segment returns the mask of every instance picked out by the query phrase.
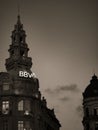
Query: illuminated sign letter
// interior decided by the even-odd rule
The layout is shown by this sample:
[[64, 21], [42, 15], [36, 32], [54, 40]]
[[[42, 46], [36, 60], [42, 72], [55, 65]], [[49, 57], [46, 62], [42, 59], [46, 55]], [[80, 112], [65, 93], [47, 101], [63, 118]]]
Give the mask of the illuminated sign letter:
[[29, 73], [29, 78], [33, 77], [33, 76], [32, 72], [30, 75]]
[[19, 77], [23, 77], [28, 78], [28, 77], [31, 78], [33, 77], [34, 79], [36, 77], [35, 73], [29, 73], [25, 71], [19, 71]]
[[24, 76], [24, 72], [23, 71], [19, 71], [19, 76], [22, 77]]
[[24, 74], [24, 78], [25, 76], [27, 79], [28, 75], [28, 74], [25, 70]]

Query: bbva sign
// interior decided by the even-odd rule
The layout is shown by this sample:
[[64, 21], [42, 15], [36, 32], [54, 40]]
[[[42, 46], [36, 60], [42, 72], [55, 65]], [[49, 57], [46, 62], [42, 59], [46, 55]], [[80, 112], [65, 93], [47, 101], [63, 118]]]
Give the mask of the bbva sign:
[[36, 77], [35, 73], [29, 73], [26, 71], [19, 71], [19, 77], [31, 78], [34, 77], [32, 78]]

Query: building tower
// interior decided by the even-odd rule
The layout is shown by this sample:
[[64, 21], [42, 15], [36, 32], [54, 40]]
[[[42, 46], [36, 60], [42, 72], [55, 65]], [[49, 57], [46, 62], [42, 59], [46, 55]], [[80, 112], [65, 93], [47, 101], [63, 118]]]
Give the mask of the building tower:
[[84, 115], [83, 122], [84, 130], [98, 130], [98, 79], [96, 75], [94, 75], [91, 80], [90, 83], [85, 90], [83, 94], [83, 103]]
[[23, 25], [20, 20], [20, 16], [18, 16], [16, 25], [15, 26], [11, 36], [12, 42], [9, 48], [9, 58], [7, 59], [5, 64], [7, 72], [0, 72], [0, 130], [59, 130], [60, 126], [61, 126], [59, 122], [56, 117], [53, 108], [52, 110], [47, 107], [47, 103], [44, 97], [41, 97], [41, 94], [39, 90], [39, 81], [31, 71], [32, 64], [32, 60], [28, 55], [29, 48], [26, 42], [26, 34], [24, 30], [23, 29]]

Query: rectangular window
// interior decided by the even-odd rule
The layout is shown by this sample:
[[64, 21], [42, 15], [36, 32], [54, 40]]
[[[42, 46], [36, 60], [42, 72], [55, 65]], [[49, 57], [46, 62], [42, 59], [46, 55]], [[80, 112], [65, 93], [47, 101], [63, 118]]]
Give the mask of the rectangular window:
[[8, 130], [8, 122], [9, 121], [5, 120], [3, 122], [3, 130]]
[[3, 83], [3, 90], [5, 91], [9, 90], [9, 84], [7, 83]]
[[25, 100], [24, 105], [24, 109], [28, 111], [31, 111], [30, 102], [29, 100]]
[[24, 103], [24, 101], [22, 100], [18, 102], [18, 109], [19, 111], [23, 111], [24, 107], [23, 109]]
[[25, 128], [26, 130], [30, 130], [30, 122], [29, 121], [25, 121]]
[[18, 121], [18, 130], [24, 130], [24, 126], [23, 121]]
[[8, 114], [9, 112], [9, 101], [2, 101], [2, 113], [4, 114]]

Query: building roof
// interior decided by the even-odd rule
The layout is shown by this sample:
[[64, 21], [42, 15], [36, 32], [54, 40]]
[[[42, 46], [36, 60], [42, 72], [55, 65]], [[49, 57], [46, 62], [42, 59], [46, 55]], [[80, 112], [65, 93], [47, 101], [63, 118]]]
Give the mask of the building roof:
[[83, 94], [84, 99], [85, 98], [94, 97], [98, 97], [98, 79], [96, 75], [95, 74], [92, 76], [92, 80], [91, 78], [90, 83], [86, 88]]

